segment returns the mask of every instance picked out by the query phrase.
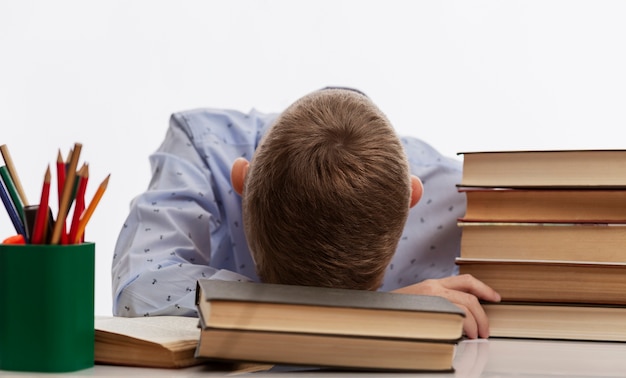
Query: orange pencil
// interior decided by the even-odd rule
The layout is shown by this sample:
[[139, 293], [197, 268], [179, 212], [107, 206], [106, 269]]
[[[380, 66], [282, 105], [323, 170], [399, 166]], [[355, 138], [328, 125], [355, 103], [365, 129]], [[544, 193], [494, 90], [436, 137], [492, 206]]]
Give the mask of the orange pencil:
[[72, 220], [70, 227], [69, 237], [69, 241], [74, 241], [80, 217], [85, 209], [85, 194], [89, 176], [89, 170], [87, 164], [83, 164], [81, 168], [78, 173], [78, 185]]
[[49, 213], [48, 208], [50, 185], [51, 177], [50, 170], [50, 166], [48, 165], [45, 175], [44, 180], [41, 197], [38, 209], [36, 215], [33, 236], [31, 239], [31, 244], [45, 244], [47, 227], [49, 221], [48, 216]]
[[76, 169], [82, 146], [80, 143], [75, 143], [66, 177], [64, 184], [61, 201], [59, 205], [59, 210], [53, 231], [52, 237], [49, 244], [60, 244], [62, 233], [65, 233], [65, 222], [70, 205], [70, 200], [73, 190], [73, 185], [76, 175]]
[[86, 225], [88, 222], [98, 204], [106, 189], [110, 177], [110, 173], [102, 182], [95, 193], [93, 198], [84, 212], [81, 217], [78, 226], [76, 234], [74, 238], [71, 242], [77, 245], [82, 238], [85, 230]]

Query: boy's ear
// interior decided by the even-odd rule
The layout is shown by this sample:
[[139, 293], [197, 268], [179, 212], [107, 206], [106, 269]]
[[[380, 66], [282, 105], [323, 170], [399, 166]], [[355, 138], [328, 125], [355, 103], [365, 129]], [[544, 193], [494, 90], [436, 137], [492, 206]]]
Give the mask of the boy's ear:
[[418, 203], [422, 196], [423, 192], [423, 185], [421, 181], [417, 176], [411, 175], [411, 196], [410, 207], [412, 208]]
[[244, 158], [237, 158], [234, 162], [231, 169], [231, 183], [235, 191], [241, 196], [243, 192], [245, 180], [249, 166], [249, 162]]

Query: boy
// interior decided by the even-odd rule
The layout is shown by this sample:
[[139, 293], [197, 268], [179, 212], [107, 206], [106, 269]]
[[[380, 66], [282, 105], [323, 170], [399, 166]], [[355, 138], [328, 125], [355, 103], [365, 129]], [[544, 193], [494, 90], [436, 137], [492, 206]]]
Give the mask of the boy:
[[[130, 214], [118, 239], [112, 270], [115, 315], [130, 316], [171, 314], [197, 316], [193, 300], [196, 280], [202, 278], [256, 281], [390, 291], [445, 296], [466, 311], [465, 334], [471, 338], [488, 336], [488, 321], [477, 299], [499, 301], [499, 294], [470, 276], [455, 276], [454, 256], [458, 255], [459, 232], [455, 220], [464, 210], [464, 200], [453, 185], [460, 180], [460, 167], [416, 139], [399, 139], [384, 114], [362, 93], [350, 89], [332, 88], [311, 93], [295, 102], [279, 116], [253, 112], [246, 114], [231, 111], [199, 110], [175, 114], [166, 138], [158, 152], [152, 155], [153, 176], [148, 190], [133, 200]], [[418, 203], [427, 188], [427, 199], [420, 212], [408, 212]], [[411, 165], [426, 182], [426, 188], [410, 171], [407, 152]]]

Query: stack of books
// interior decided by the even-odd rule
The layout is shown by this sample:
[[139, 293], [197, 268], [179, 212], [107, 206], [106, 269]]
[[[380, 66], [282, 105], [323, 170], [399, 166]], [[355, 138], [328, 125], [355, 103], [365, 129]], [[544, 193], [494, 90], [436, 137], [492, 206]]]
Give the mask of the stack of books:
[[196, 298], [201, 330], [196, 356], [226, 362], [245, 362], [314, 367], [328, 367], [353, 370], [450, 371], [457, 342], [461, 338], [464, 313], [457, 307], [442, 297], [412, 295], [369, 291], [201, 279], [197, 285]]
[[484, 305], [489, 317], [491, 336], [564, 339], [626, 341], [626, 150], [553, 150], [549, 151], [503, 151], [463, 153], [463, 177], [458, 189], [467, 195], [467, 214], [457, 223], [462, 227], [461, 254], [457, 261], [461, 273], [471, 274], [500, 293], [503, 303]]

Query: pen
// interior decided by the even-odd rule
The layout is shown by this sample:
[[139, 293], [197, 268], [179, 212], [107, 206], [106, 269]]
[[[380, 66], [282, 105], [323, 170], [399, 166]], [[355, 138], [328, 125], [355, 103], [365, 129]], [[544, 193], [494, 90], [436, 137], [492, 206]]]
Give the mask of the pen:
[[39, 205], [30, 205], [24, 207], [23, 216], [23, 223], [25, 231], [26, 240], [28, 243], [32, 243], [33, 239], [36, 220], [36, 215], [39, 209]]
[[102, 182], [98, 188], [95, 194], [89, 205], [85, 210], [80, 219], [75, 237], [71, 242], [77, 245], [83, 236], [86, 225], [92, 215], [94, 211], [105, 191], [110, 177], [110, 173]]

